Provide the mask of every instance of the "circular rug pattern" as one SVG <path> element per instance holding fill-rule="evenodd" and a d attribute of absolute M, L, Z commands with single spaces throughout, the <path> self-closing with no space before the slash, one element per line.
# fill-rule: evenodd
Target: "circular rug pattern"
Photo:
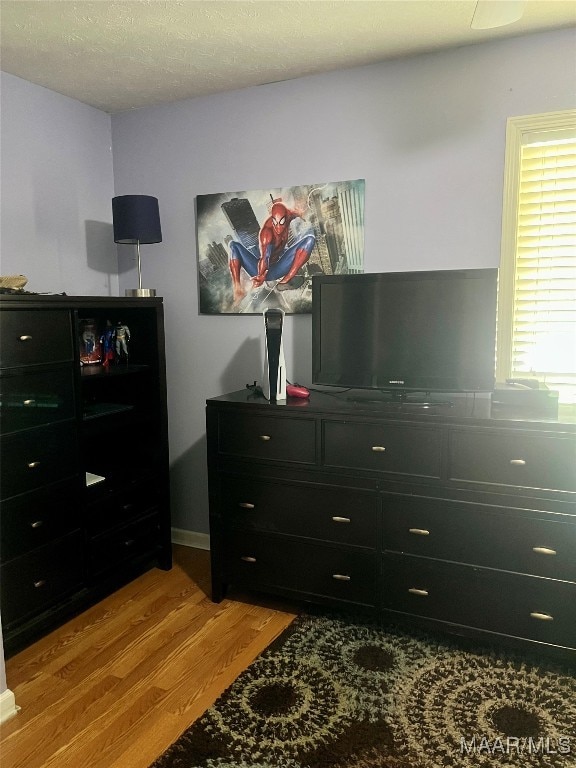
<path fill-rule="evenodd" d="M 278 759 L 295 759 L 304 754 L 334 740 L 351 721 L 348 693 L 328 671 L 303 659 L 291 658 L 284 653 L 280 656 L 272 654 L 258 658 L 228 690 L 226 696 L 218 700 L 203 719 L 204 732 L 209 736 L 212 731 L 228 743 L 230 753 L 241 759 L 256 762 L 272 762 L 276 768 L 279 764 Z"/>
<path fill-rule="evenodd" d="M 375 722 L 381 718 L 383 712 L 390 704 L 393 693 L 401 680 L 432 658 L 437 658 L 447 651 L 442 647 L 419 638 L 417 632 L 413 636 L 396 632 L 391 627 L 385 632 L 376 624 L 365 623 L 357 624 L 339 620 L 314 618 L 296 634 L 289 638 L 283 648 L 295 655 L 306 656 L 328 670 L 340 684 L 348 689 L 348 695 L 356 716 Z"/>
<path fill-rule="evenodd" d="M 536 668 L 491 656 L 460 652 L 429 661 L 405 680 L 405 687 L 396 692 L 391 721 L 399 752 L 406 752 L 427 764 L 451 767 L 496 765 L 526 768 L 533 766 L 556 768 L 576 765 L 573 752 L 576 734 L 576 679 L 549 671 L 544 675 Z"/>

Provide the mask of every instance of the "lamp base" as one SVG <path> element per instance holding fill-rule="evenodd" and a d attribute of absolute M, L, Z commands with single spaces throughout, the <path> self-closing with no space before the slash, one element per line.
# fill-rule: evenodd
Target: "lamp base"
<path fill-rule="evenodd" d="M 139 288 L 137 289 L 125 289 L 125 297 L 156 297 L 156 289 Z"/>

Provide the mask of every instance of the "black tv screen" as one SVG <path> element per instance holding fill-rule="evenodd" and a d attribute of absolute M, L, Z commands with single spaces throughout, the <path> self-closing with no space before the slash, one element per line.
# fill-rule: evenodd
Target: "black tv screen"
<path fill-rule="evenodd" d="M 473 392 L 490 391 L 494 389 L 497 280 L 498 269 L 482 269 L 366 274 L 316 275 L 312 280 L 313 384 L 351 388 L 431 392 Z"/>

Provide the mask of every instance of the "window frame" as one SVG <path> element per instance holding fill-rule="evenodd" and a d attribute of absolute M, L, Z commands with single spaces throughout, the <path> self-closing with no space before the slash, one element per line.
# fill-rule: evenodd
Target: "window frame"
<path fill-rule="evenodd" d="M 534 140 L 534 134 L 569 132 L 576 135 L 576 109 L 553 112 L 508 118 L 506 130 L 502 227 L 499 277 L 498 300 L 496 361 L 496 381 L 503 382 L 511 376 L 513 353 L 513 321 L 516 268 L 520 173 L 522 147 Z"/>

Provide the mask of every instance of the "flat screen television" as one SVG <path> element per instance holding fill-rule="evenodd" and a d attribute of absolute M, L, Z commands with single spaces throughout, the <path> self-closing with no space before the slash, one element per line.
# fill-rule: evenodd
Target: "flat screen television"
<path fill-rule="evenodd" d="M 314 276 L 312 283 L 312 375 L 314 384 L 392 392 L 397 397 L 409 392 L 485 392 L 494 390 L 497 281 L 498 269 L 482 269 L 426 271 Z"/>

